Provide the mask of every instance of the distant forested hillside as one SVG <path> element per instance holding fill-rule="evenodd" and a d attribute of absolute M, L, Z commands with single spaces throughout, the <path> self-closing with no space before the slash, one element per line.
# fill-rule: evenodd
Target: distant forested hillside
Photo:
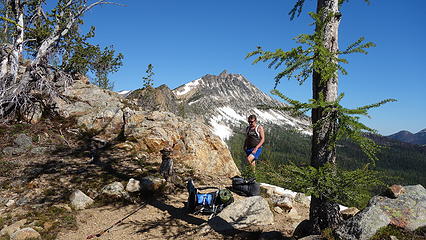
<path fill-rule="evenodd" d="M 382 172 L 387 177 L 386 184 L 400 184 L 404 185 L 419 184 L 426 186 L 426 147 L 394 141 L 384 137 L 376 135 L 370 135 L 369 137 L 384 147 L 378 155 L 379 160 L 376 164 L 375 170 Z M 282 128 L 277 126 L 273 127 L 267 126 L 266 133 L 266 141 L 264 145 L 264 151 L 261 157 L 262 161 L 267 161 L 274 166 L 291 162 L 308 165 L 310 160 L 310 152 L 311 146 L 309 136 L 304 136 L 294 131 Z M 344 169 L 351 170 L 361 167 L 370 162 L 367 158 L 355 144 L 348 141 L 343 141 L 338 144 L 337 162 L 338 166 Z M 234 134 L 227 142 L 234 159 L 240 169 L 244 166 L 243 162 L 245 158 L 242 148 L 245 136 L 242 131 L 238 131 L 242 133 Z"/>

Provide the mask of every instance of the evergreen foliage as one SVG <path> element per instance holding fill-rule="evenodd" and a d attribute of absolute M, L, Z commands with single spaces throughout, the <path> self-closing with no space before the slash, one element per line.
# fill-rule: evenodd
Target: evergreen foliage
<path fill-rule="evenodd" d="M 108 47 L 105 47 L 103 51 L 98 50 L 94 56 L 94 61 L 90 65 L 90 69 L 94 72 L 96 77 L 95 80 L 95 84 L 105 89 L 113 90 L 113 84 L 108 77 L 109 73 L 118 71 L 118 67 L 122 65 L 123 54 L 119 54 L 115 57 L 115 51 L 112 46 Z M 99 49 L 98 45 L 96 48 Z"/>
<path fill-rule="evenodd" d="M 152 64 L 148 64 L 146 72 L 146 76 L 143 77 L 143 86 L 144 88 L 153 87 L 153 81 L 154 81 L 152 77 L 154 77 L 152 76 L 156 74 L 153 71 L 153 66 Z"/>
<path fill-rule="evenodd" d="M 288 51 L 278 49 L 273 52 L 269 51 L 264 51 L 261 47 L 257 47 L 257 50 L 249 53 L 246 57 L 258 56 L 252 63 L 265 62 L 269 62 L 268 67 L 278 69 L 284 64 L 285 68 L 282 72 L 278 73 L 275 78 L 275 88 L 283 77 L 290 79 L 295 78 L 301 85 L 310 77 L 314 71 L 320 74 L 322 84 L 335 77 L 338 71 L 346 75 L 347 71 L 339 63 L 349 63 L 346 59 L 337 57 L 340 55 L 344 55 L 352 53 L 362 53 L 367 54 L 366 49 L 376 45 L 371 42 L 364 43 L 364 38 L 362 37 L 348 47 L 345 51 L 341 51 L 334 53 L 327 49 L 324 45 L 324 31 L 326 23 L 330 21 L 333 15 L 329 14 L 324 18 L 321 17 L 326 13 L 317 14 L 312 12 L 308 14 L 313 18 L 318 29 L 312 34 L 304 34 L 298 35 L 295 39 L 300 45 Z M 305 44 L 308 47 L 304 48 Z"/>
<path fill-rule="evenodd" d="M 58 41 L 52 54 L 49 60 L 52 65 L 57 68 L 73 74 L 78 73 L 85 75 L 89 73 L 94 76 L 92 81 L 99 86 L 108 89 L 112 89 L 113 85 L 108 78 L 109 74 L 117 71 L 122 64 L 123 55 L 120 53 L 116 53 L 112 46 L 106 47 L 102 49 L 99 45 L 95 45 L 89 42 L 95 35 L 95 27 L 92 26 L 87 33 L 82 33 L 80 30 L 84 22 L 80 16 L 68 32 Z M 35 57 L 43 41 L 54 31 L 57 26 L 64 26 L 70 22 L 70 16 L 78 16 L 79 11 L 87 4 L 88 0 L 76 0 L 71 2 L 63 0 L 57 1 L 51 10 L 46 11 L 48 2 L 47 0 L 29 0 L 23 2 L 25 23 L 24 30 L 25 39 L 23 56 L 30 59 Z M 2 0 L 0 2 L 0 36 L 3 43 L 12 43 L 15 34 L 14 30 L 17 23 L 7 16 L 13 16 L 13 8 L 8 1 Z"/>
<path fill-rule="evenodd" d="M 312 166 L 300 167 L 293 163 L 282 165 L 275 171 L 267 171 L 269 178 L 273 179 L 280 186 L 284 186 L 289 189 L 319 198 L 323 197 L 329 200 L 348 206 L 355 206 L 359 208 L 363 208 L 371 196 L 371 192 L 379 187 L 384 185 L 379 172 L 370 170 L 367 166 L 361 169 L 357 169 L 352 171 L 344 170 L 338 168 L 336 169 L 332 164 L 328 163 L 318 168 L 310 167 Z"/>
<path fill-rule="evenodd" d="M 380 146 L 370 139 L 365 136 L 365 132 L 373 133 L 377 133 L 377 131 L 365 125 L 359 121 L 361 115 L 362 116 L 370 117 L 368 114 L 368 110 L 372 108 L 377 107 L 386 103 L 396 101 L 395 99 L 387 99 L 374 104 L 364 106 L 353 109 L 348 109 L 343 107 L 340 102 L 344 95 L 342 92 L 335 102 L 329 102 L 325 101 L 323 96 L 320 94 L 319 99 L 311 99 L 309 103 L 304 103 L 291 99 L 287 97 L 277 90 L 276 89 L 271 91 L 272 94 L 276 95 L 291 104 L 290 106 L 284 107 L 275 107 L 263 106 L 263 108 L 272 108 L 287 111 L 291 111 L 293 115 L 300 115 L 314 108 L 323 108 L 325 113 L 329 112 L 332 114 L 326 114 L 326 117 L 314 124 L 313 127 L 319 127 L 326 121 L 331 119 L 327 118 L 334 118 L 338 123 L 336 135 L 332 136 L 332 140 L 328 143 L 330 148 L 335 148 L 337 142 L 343 139 L 350 139 L 361 147 L 361 150 L 372 160 L 374 164 L 377 159 L 377 154 L 380 150 Z"/>

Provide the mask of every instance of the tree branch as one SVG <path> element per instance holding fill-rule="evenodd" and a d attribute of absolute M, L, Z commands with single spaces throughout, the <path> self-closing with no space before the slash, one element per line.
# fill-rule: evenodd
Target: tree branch
<path fill-rule="evenodd" d="M 46 58 L 51 51 L 55 43 L 62 37 L 66 35 L 78 19 L 86 12 L 97 5 L 104 4 L 116 4 L 112 2 L 107 2 L 104 0 L 100 0 L 87 6 L 82 7 L 73 17 L 72 15 L 71 18 L 62 30 L 60 26 L 60 21 L 58 21 L 54 31 L 47 39 L 43 41 L 35 58 L 32 63 L 32 66 L 36 66 L 40 64 L 42 60 Z M 65 9 L 66 8 L 70 7 L 73 1 L 71 0 L 65 5 Z M 63 17 L 64 11 L 61 11 L 59 16 Z"/>

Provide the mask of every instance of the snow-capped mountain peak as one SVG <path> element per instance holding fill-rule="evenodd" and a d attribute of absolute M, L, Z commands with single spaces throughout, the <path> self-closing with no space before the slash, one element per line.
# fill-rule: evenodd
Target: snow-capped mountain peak
<path fill-rule="evenodd" d="M 257 106 L 263 104 L 273 106 L 284 106 L 284 104 L 274 99 L 257 88 L 244 77 L 240 74 L 230 74 L 226 71 L 223 72 L 217 76 L 208 74 L 200 78 L 174 89 L 173 92 L 183 108 L 187 117 L 202 117 L 212 128 L 214 133 L 219 136 L 224 140 L 230 137 L 235 129 L 240 129 L 245 128 L 247 117 L 251 114 L 255 114 L 261 124 L 273 124 L 291 127 L 305 134 L 311 134 L 310 120 L 306 117 L 297 118 L 291 116 L 285 112 L 272 109 L 267 110 L 261 109 Z"/>

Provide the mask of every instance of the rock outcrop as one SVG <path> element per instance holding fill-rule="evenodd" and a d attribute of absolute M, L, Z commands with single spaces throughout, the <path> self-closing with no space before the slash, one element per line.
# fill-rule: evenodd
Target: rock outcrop
<path fill-rule="evenodd" d="M 253 197 L 249 197 L 243 200 L 237 201 L 228 206 L 221 212 L 216 216 L 209 221 L 210 226 L 217 231 L 231 231 L 235 229 L 241 229 L 252 226 L 259 226 L 273 224 L 274 222 L 274 218 L 273 214 L 270 209 L 267 201 L 263 197 L 259 196 L 255 196 Z"/>
<path fill-rule="evenodd" d="M 56 112 L 61 116 L 65 118 L 75 118 L 78 126 L 92 135 L 95 135 L 104 139 L 111 140 L 117 136 L 117 131 L 123 127 L 123 116 L 125 111 L 127 111 L 125 103 L 119 96 L 118 94 L 81 81 L 75 81 L 75 83 L 64 90 L 63 94 L 63 98 L 56 98 L 54 103 L 56 108 Z"/>
<path fill-rule="evenodd" d="M 148 112 L 144 114 L 136 113 L 129 117 L 126 125 L 125 134 L 126 138 L 133 143 L 136 151 L 142 151 L 158 153 L 164 146 L 168 145 L 172 146 L 175 161 L 182 163 L 200 173 L 211 175 L 218 175 L 230 177 L 237 175 L 239 172 L 226 145 L 220 138 L 213 134 L 207 126 L 201 122 L 194 121 L 194 122 L 187 121 L 171 113 L 165 112 L 158 112 Z"/>
<path fill-rule="evenodd" d="M 107 198 L 116 199 L 129 199 L 129 194 L 126 192 L 124 187 L 122 183 L 118 182 L 114 182 L 112 183 L 107 185 L 103 187 L 101 191 L 103 195 Z"/>
<path fill-rule="evenodd" d="M 10 236 L 10 239 L 13 240 L 32 240 L 41 239 L 41 235 L 36 231 L 34 229 L 27 227 L 29 228 L 24 228 L 17 231 Z"/>
<path fill-rule="evenodd" d="M 393 225 L 410 231 L 414 231 L 418 228 L 426 226 L 426 189 L 420 185 L 415 185 L 413 186 L 404 186 L 405 192 L 401 194 L 398 198 L 394 199 L 383 196 L 376 196 L 371 199 L 367 207 L 353 217 L 344 222 L 344 224 L 336 230 L 336 232 L 340 238 L 351 240 L 364 240 L 371 238 L 377 231 L 379 229 L 388 225 Z"/>
<path fill-rule="evenodd" d="M 183 164 L 202 174 L 231 177 L 240 174 L 225 143 L 211 132 L 210 128 L 201 122 L 182 119 L 171 112 L 149 111 L 142 111 L 138 106 L 133 104 L 128 100 L 115 93 L 77 80 L 76 83 L 64 90 L 64 99 L 56 99 L 57 112 L 63 117 L 70 118 L 75 118 L 78 126 L 89 135 L 95 136 L 105 142 L 109 142 L 120 137 L 127 140 L 126 144 L 128 151 L 141 152 L 157 156 L 160 150 L 167 146 L 172 148 L 173 156 L 177 163 Z"/>
<path fill-rule="evenodd" d="M 29 153 L 38 155 L 43 154 L 48 150 L 46 147 L 37 147 L 33 145 L 31 137 L 25 134 L 21 133 L 16 136 L 14 141 L 14 145 L 6 147 L 2 150 L 3 154 L 8 156 L 15 155 L 19 155 L 30 152 Z"/>
<path fill-rule="evenodd" d="M 132 178 L 130 178 L 126 186 L 126 191 L 129 192 L 137 192 L 141 189 L 140 185 L 140 181 L 136 180 Z"/>
<path fill-rule="evenodd" d="M 27 223 L 27 219 L 23 219 L 19 221 L 14 223 L 9 226 L 2 226 L 2 228 L 0 232 L 0 236 L 10 236 L 17 231 L 23 226 Z"/>
<path fill-rule="evenodd" d="M 70 196 L 69 200 L 70 198 L 71 205 L 74 209 L 79 210 L 84 209 L 93 204 L 94 202 L 94 200 L 89 197 L 81 191 L 79 190 L 75 190 Z"/>
<path fill-rule="evenodd" d="M 174 94 L 167 86 L 163 84 L 157 88 L 149 87 L 133 91 L 125 98 L 131 99 L 136 101 L 138 106 L 142 107 L 142 110 L 151 111 L 164 111 L 171 112 L 178 115 L 178 107 L 177 100 Z"/>

